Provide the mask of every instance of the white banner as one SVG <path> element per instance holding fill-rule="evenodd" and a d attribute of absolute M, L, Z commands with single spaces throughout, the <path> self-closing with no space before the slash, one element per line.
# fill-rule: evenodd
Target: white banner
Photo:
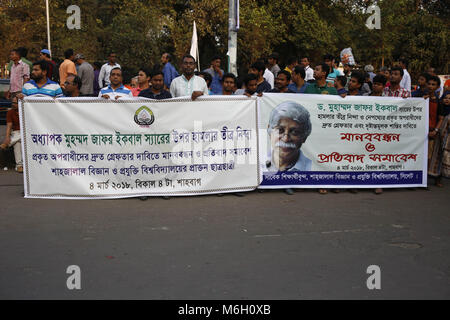
<path fill-rule="evenodd" d="M 421 98 L 407 98 L 350 96 L 344 97 L 328 95 L 288 94 L 264 94 L 260 101 L 259 115 L 260 135 L 261 188 L 337 188 L 377 188 L 427 186 L 427 175 L 428 100 Z"/>
<path fill-rule="evenodd" d="M 25 198 L 69 198 L 73 199 L 133 197 L 140 196 L 171 196 L 246 191 L 254 190 L 259 184 L 257 129 L 257 99 L 243 96 L 223 97 L 200 97 L 194 102 L 189 99 L 181 98 L 157 101 L 148 99 L 109 100 L 93 98 L 69 99 L 26 98 L 20 106 L 20 115 L 24 164 Z"/>

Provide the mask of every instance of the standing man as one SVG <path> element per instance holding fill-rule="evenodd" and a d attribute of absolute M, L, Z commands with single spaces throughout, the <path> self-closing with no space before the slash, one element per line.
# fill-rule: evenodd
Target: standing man
<path fill-rule="evenodd" d="M 387 81 L 386 83 L 386 87 L 390 87 L 390 71 L 388 67 L 384 66 L 380 68 L 380 70 L 379 74 L 381 74 L 385 76 Z"/>
<path fill-rule="evenodd" d="M 194 100 L 198 97 L 202 95 L 208 95 L 208 88 L 205 80 L 201 77 L 194 74 L 196 62 L 194 57 L 188 54 L 183 57 L 182 62 L 182 70 L 183 74 L 175 78 L 171 83 L 170 88 L 171 97 L 191 96 L 192 100 Z"/>
<path fill-rule="evenodd" d="M 222 95 L 233 95 L 235 91 L 236 83 L 236 78 L 234 74 L 232 73 L 225 73 L 222 79 Z"/>
<path fill-rule="evenodd" d="M 139 97 L 142 97 L 159 100 L 172 98 L 171 93 L 164 89 L 164 76 L 162 72 L 163 71 L 154 71 L 151 76 L 151 87 L 148 87 L 139 93 Z"/>
<path fill-rule="evenodd" d="M 323 94 L 336 95 L 338 94 L 336 88 L 328 86 L 326 81 L 330 68 L 325 62 L 316 66 L 314 71 L 314 75 L 315 81 L 308 84 L 305 90 L 305 93 L 310 94 Z M 325 189 L 319 189 L 319 194 L 327 194 L 329 190 Z"/>
<path fill-rule="evenodd" d="M 312 94 L 326 94 L 337 95 L 337 91 L 336 88 L 328 86 L 326 81 L 330 68 L 325 62 L 316 66 L 314 71 L 314 75 L 315 81 L 309 84 L 305 89 L 305 93 Z"/>
<path fill-rule="evenodd" d="M 415 90 L 411 92 L 411 96 L 414 97 L 422 97 L 427 94 L 427 83 L 431 76 L 427 73 L 423 73 L 419 76 L 418 81 L 418 86 Z"/>
<path fill-rule="evenodd" d="M 263 94 L 258 94 L 257 91 L 257 77 L 255 74 L 251 73 L 249 73 L 244 79 L 244 84 L 245 88 L 243 92 L 243 93 L 236 91 L 236 94 L 242 94 L 247 96 L 248 97 L 255 95 L 261 96 Z"/>
<path fill-rule="evenodd" d="M 13 63 L 11 67 L 10 80 L 10 87 L 6 94 L 7 99 L 16 97 L 22 90 L 23 85 L 29 80 L 30 76 L 30 70 L 28 64 L 24 63 L 21 58 L 20 52 L 17 48 L 10 51 L 10 58 Z"/>
<path fill-rule="evenodd" d="M 222 92 L 222 79 L 224 72 L 224 70 L 220 69 L 221 62 L 221 58 L 218 56 L 214 56 L 212 60 L 211 59 L 211 64 L 210 68 L 204 70 L 203 72 L 207 72 L 211 75 L 212 79 L 210 87 L 212 94 L 217 95 L 221 94 Z"/>
<path fill-rule="evenodd" d="M 334 58 L 331 54 L 327 54 L 323 57 L 325 64 L 327 64 L 328 65 L 330 70 L 327 77 L 326 81 L 334 85 L 334 81 L 336 77 L 342 75 L 340 71 L 338 69 L 334 68 L 334 62 L 335 64 Z"/>
<path fill-rule="evenodd" d="M 310 66 L 309 59 L 307 56 L 303 56 L 301 59 L 301 64 L 304 69 L 305 73 L 305 75 L 304 80 L 307 81 L 314 80 L 314 72 L 312 68 Z"/>
<path fill-rule="evenodd" d="M 133 96 L 131 90 L 125 88 L 123 84 L 123 80 L 122 71 L 120 67 L 116 67 L 111 70 L 110 75 L 110 84 L 106 87 L 100 90 L 99 97 L 106 99 L 114 99 L 116 100 L 123 97 L 128 98 L 132 98 Z"/>
<path fill-rule="evenodd" d="M 306 87 L 307 87 L 307 83 L 305 81 L 305 69 L 301 66 L 296 66 L 293 71 L 292 74 L 292 83 L 289 84 L 288 87 L 293 93 L 305 93 Z"/>
<path fill-rule="evenodd" d="M 148 69 L 144 67 L 140 68 L 138 73 L 137 80 L 138 84 L 136 88 L 131 89 L 133 96 L 139 96 L 141 92 L 149 88 L 150 87 L 149 82 L 150 84 L 151 75 L 149 69 Z"/>
<path fill-rule="evenodd" d="M 402 58 L 400 59 L 399 60 L 400 66 L 403 70 L 403 75 L 402 79 L 400 83 L 400 87 L 405 89 L 409 91 L 411 91 L 411 79 L 410 75 L 407 70 L 408 65 L 408 61 L 406 59 Z"/>
<path fill-rule="evenodd" d="M 118 68 L 122 67 L 117 63 L 116 64 L 117 57 L 116 53 L 112 52 L 111 51 L 108 57 L 108 62 L 106 63 L 101 67 L 98 79 L 99 88 L 104 88 L 104 87 L 109 85 L 110 83 L 110 74 L 112 69 L 114 68 Z"/>
<path fill-rule="evenodd" d="M 291 75 L 288 71 L 284 70 L 283 70 L 278 73 L 276 80 L 275 78 L 275 88 L 269 91 L 269 92 L 278 93 L 296 93 L 291 90 L 288 87 L 289 84 L 291 79 Z"/>
<path fill-rule="evenodd" d="M 380 74 L 378 74 L 373 78 L 373 82 L 372 93 L 371 92 L 370 96 L 383 96 L 384 94 L 384 90 L 387 80 L 385 76 Z"/>
<path fill-rule="evenodd" d="M 373 66 L 369 64 L 364 67 L 364 71 L 368 73 L 370 77 L 370 82 L 373 82 L 373 78 L 375 77 L 374 68 Z"/>
<path fill-rule="evenodd" d="M 80 92 L 81 96 L 93 96 L 94 90 L 94 85 L 93 87 L 94 79 L 94 69 L 91 64 L 85 61 L 85 58 L 83 54 L 77 54 L 75 57 L 75 63 L 79 66 L 78 69 L 78 76 L 81 80 L 82 85 L 81 86 Z"/>
<path fill-rule="evenodd" d="M 298 59 L 295 57 L 291 57 L 287 60 L 287 64 L 284 70 L 285 70 L 292 74 L 294 67 L 298 65 Z"/>
<path fill-rule="evenodd" d="M 58 69 L 55 62 L 51 59 L 51 54 L 49 50 L 47 49 L 43 49 L 40 51 L 40 55 L 38 59 L 47 61 L 49 68 L 48 77 L 53 81 L 57 82 L 58 80 L 59 74 Z"/>
<path fill-rule="evenodd" d="M 271 88 L 270 84 L 264 79 L 263 75 L 265 71 L 266 68 L 263 62 L 259 61 L 257 61 L 250 66 L 249 73 L 255 74 L 257 78 L 257 93 L 266 92 L 267 92 L 272 89 Z"/>
<path fill-rule="evenodd" d="M 28 49 L 27 49 L 24 47 L 20 47 L 16 49 L 20 55 L 22 62 L 28 65 L 30 71 L 32 68 L 32 62 L 27 59 Z M 10 73 L 11 72 L 11 68 L 13 64 L 13 62 L 11 59 L 7 67 L 7 69 Z"/>
<path fill-rule="evenodd" d="M 55 98 L 64 96 L 61 87 L 57 83 L 52 81 L 47 77 L 48 71 L 48 63 L 43 60 L 33 63 L 31 75 L 31 80 L 24 84 L 22 90 L 22 94 L 25 96 L 51 97 Z"/>
<path fill-rule="evenodd" d="M 164 53 L 161 57 L 161 62 L 163 66 L 162 70 L 164 77 L 164 83 L 166 88 L 168 89 L 171 87 L 171 83 L 175 78 L 179 76 L 179 74 L 175 68 L 171 63 L 172 60 L 172 56 L 168 53 Z"/>
<path fill-rule="evenodd" d="M 350 79 L 348 89 L 348 95 L 353 96 L 358 96 L 367 95 L 369 94 L 364 94 L 360 91 L 364 83 L 364 76 L 365 75 L 360 72 L 353 72 Z"/>
<path fill-rule="evenodd" d="M 1 149 L 5 149 L 9 147 L 13 146 L 16 166 L 15 167 L 16 171 L 23 174 L 23 165 L 22 158 L 20 126 L 18 107 L 18 100 L 17 96 L 13 96 L 11 106 L 13 107 L 7 112 L 6 119 L 6 133 L 5 138 L 3 142 L 0 146 Z"/>
<path fill-rule="evenodd" d="M 269 70 L 270 66 L 268 62 L 268 59 L 264 58 L 259 59 L 265 66 L 265 70 L 263 76 L 263 77 L 270 85 L 272 90 L 274 88 L 275 82 L 275 77 L 273 73 Z"/>
<path fill-rule="evenodd" d="M 390 76 L 390 87 L 386 87 L 384 90 L 384 95 L 387 96 L 399 97 L 406 98 L 411 97 L 411 92 L 408 90 L 400 86 L 400 83 L 404 75 L 403 70 L 401 67 L 394 67 L 391 69 Z"/>
<path fill-rule="evenodd" d="M 64 92 L 66 97 L 78 97 L 82 94 L 80 94 L 80 90 L 82 87 L 82 79 L 77 75 L 69 75 L 66 79 L 65 84 L 65 88 Z"/>
<path fill-rule="evenodd" d="M 99 76 L 102 65 L 100 62 L 96 61 L 93 65 L 94 69 L 94 75 L 93 92 L 93 96 L 97 97 L 99 92 L 101 88 L 99 86 Z"/>
<path fill-rule="evenodd" d="M 269 69 L 273 74 L 275 78 L 277 76 L 279 71 L 281 71 L 281 70 L 278 64 L 279 61 L 279 57 L 278 53 L 273 52 L 268 58 L 268 62 L 270 69 Z"/>
<path fill-rule="evenodd" d="M 65 59 L 61 64 L 59 70 L 59 75 L 60 85 L 63 89 L 64 87 L 64 83 L 66 79 L 69 74 L 76 75 L 77 75 L 76 67 L 74 61 L 73 63 L 74 57 L 74 53 L 73 49 L 67 49 L 64 53 Z"/>

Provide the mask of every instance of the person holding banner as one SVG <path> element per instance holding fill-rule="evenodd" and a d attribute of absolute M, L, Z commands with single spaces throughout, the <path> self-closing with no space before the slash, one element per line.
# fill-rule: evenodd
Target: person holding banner
<path fill-rule="evenodd" d="M 316 66 L 314 70 L 314 75 L 315 81 L 309 84 L 305 89 L 305 93 L 310 94 L 324 94 L 337 95 L 338 93 L 335 87 L 331 87 L 327 85 L 327 81 L 326 80 L 330 70 L 329 64 L 323 63 Z M 326 194 L 328 193 L 327 189 L 319 189 L 319 194 Z"/>
<path fill-rule="evenodd" d="M 172 82 L 170 86 L 170 92 L 173 98 L 174 97 L 191 96 L 191 99 L 194 100 L 198 97 L 202 95 L 208 95 L 208 88 L 205 80 L 201 77 L 197 76 L 194 74 L 196 63 L 195 58 L 188 54 L 183 57 L 182 62 L 182 70 L 183 74 L 175 78 Z"/>
<path fill-rule="evenodd" d="M 122 71 L 120 67 L 116 67 L 111 70 L 110 77 L 110 84 L 106 87 L 100 90 L 99 97 L 106 99 L 114 99 L 116 100 L 123 97 L 128 98 L 132 98 L 133 96 L 131 90 L 125 88 L 122 82 L 123 78 L 122 75 Z"/>
<path fill-rule="evenodd" d="M 152 86 L 144 90 L 143 90 L 139 93 L 139 97 L 143 97 L 157 100 L 168 99 L 172 98 L 171 94 L 166 90 L 164 88 L 164 76 L 162 72 L 163 71 L 154 71 L 151 76 L 151 82 Z"/>
<path fill-rule="evenodd" d="M 348 94 L 348 95 L 352 96 L 356 96 L 369 95 L 365 93 L 363 95 L 362 90 L 361 90 L 364 83 L 364 76 L 362 73 L 358 72 L 353 72 L 350 79 L 348 89 L 349 87 Z"/>
<path fill-rule="evenodd" d="M 385 88 L 384 90 L 384 94 L 385 96 L 394 97 L 399 97 L 406 98 L 411 97 L 411 93 L 410 90 L 401 87 L 400 84 L 401 81 L 404 73 L 403 69 L 400 67 L 393 67 L 390 72 L 390 86 Z"/>
<path fill-rule="evenodd" d="M 61 88 L 57 83 L 52 81 L 47 77 L 48 73 L 48 65 L 47 61 L 42 60 L 33 63 L 33 66 L 31 74 L 31 80 L 24 84 L 22 90 L 22 94 L 17 95 L 20 100 L 25 96 L 48 97 L 58 98 L 63 96 L 63 92 Z"/>
<path fill-rule="evenodd" d="M 305 69 L 301 66 L 296 66 L 293 71 L 292 74 L 292 81 L 293 82 L 288 85 L 289 90 L 290 90 L 295 93 L 305 93 L 306 88 L 308 84 L 307 85 L 306 78 L 306 73 Z"/>
<path fill-rule="evenodd" d="M 245 95 L 249 97 L 256 95 L 258 96 L 262 96 L 262 91 L 261 93 L 257 93 L 257 77 L 254 73 L 250 73 L 246 75 L 244 79 L 244 83 L 245 89 L 239 89 L 235 91 L 235 95 Z"/>
<path fill-rule="evenodd" d="M 309 84 L 305 89 L 305 93 L 310 94 L 326 94 L 337 95 L 337 90 L 333 87 L 328 86 L 326 80 L 328 75 L 330 71 L 330 67 L 327 64 L 323 63 L 316 66 L 314 71 L 314 75 L 315 81 Z"/>
<path fill-rule="evenodd" d="M 295 93 L 295 92 L 289 89 L 288 86 L 291 79 L 291 75 L 288 71 L 284 70 L 281 70 L 278 74 L 275 80 L 275 88 L 269 91 L 269 92 L 274 93 Z"/>
<path fill-rule="evenodd" d="M 232 73 L 226 73 L 223 75 L 222 82 L 222 95 L 234 95 L 236 84 L 236 76 Z"/>
<path fill-rule="evenodd" d="M 438 122 L 436 126 L 436 129 L 430 132 L 430 136 L 434 141 L 434 146 L 429 163 L 429 167 L 428 174 L 435 178 L 435 185 L 439 187 L 444 187 L 441 180 L 442 176 L 446 177 L 450 177 L 450 141 L 449 137 L 450 121 L 450 91 L 446 91 L 443 95 L 438 108 Z"/>

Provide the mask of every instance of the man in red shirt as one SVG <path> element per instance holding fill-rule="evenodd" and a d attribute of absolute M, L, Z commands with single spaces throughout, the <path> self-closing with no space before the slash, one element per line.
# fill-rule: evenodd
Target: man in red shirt
<path fill-rule="evenodd" d="M 15 159 L 16 165 L 16 171 L 23 174 L 23 169 L 21 149 L 21 142 L 20 127 L 18 107 L 18 100 L 15 96 L 12 101 L 12 108 L 7 113 L 6 121 L 7 123 L 6 132 L 6 136 L 3 142 L 0 146 L 1 149 L 5 149 L 9 147 L 13 146 L 14 150 Z"/>

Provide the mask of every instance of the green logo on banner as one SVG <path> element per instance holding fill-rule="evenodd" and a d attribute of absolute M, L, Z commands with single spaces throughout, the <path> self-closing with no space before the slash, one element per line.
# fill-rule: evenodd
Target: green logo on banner
<path fill-rule="evenodd" d="M 134 120 L 138 125 L 146 127 L 150 126 L 154 121 L 155 119 L 154 115 L 150 108 L 146 106 L 142 106 L 135 112 L 134 119 Z"/>

